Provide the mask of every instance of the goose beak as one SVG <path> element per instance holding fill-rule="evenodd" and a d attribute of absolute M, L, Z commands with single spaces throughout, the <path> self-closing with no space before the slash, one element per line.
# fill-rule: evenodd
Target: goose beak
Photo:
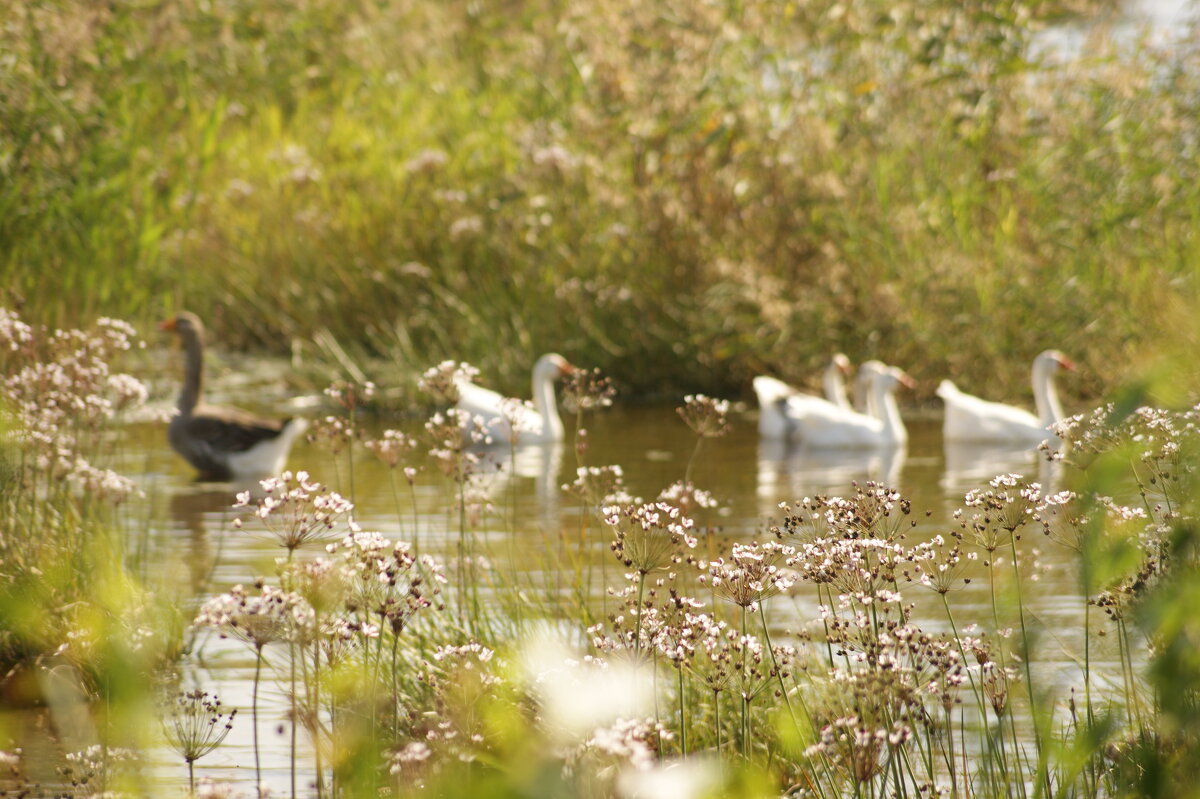
<path fill-rule="evenodd" d="M 916 382 L 907 373 L 900 371 L 897 376 L 898 382 L 903 386 L 911 390 L 916 388 Z"/>
<path fill-rule="evenodd" d="M 1058 365 L 1063 369 L 1067 371 L 1075 371 L 1076 367 L 1075 363 L 1065 356 L 1061 356 L 1057 358 Z"/>
<path fill-rule="evenodd" d="M 560 372 L 564 375 L 568 375 L 573 374 L 579 370 L 569 362 L 564 360 L 559 366 Z"/>
<path fill-rule="evenodd" d="M 173 318 L 159 322 L 157 326 L 160 331 L 176 331 L 176 320 Z"/>

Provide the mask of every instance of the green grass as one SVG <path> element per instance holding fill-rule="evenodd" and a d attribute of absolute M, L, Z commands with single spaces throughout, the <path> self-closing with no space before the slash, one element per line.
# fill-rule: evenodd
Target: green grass
<path fill-rule="evenodd" d="M 1094 41 L 1064 64 L 1038 63 L 1031 56 L 1035 28 L 1079 6 L 1004 2 L 745 4 L 608 3 L 476 5 L 306 2 L 141 4 L 87 11 L 69 4 L 7 5 L 0 79 L 0 285 L 31 320 L 70 325 L 106 313 L 147 323 L 183 306 L 199 312 L 226 347 L 297 352 L 341 371 L 330 341 L 384 385 L 444 357 L 469 360 L 511 387 L 523 383 L 532 357 L 551 349 L 616 376 L 630 397 L 741 393 L 760 371 L 803 380 L 834 350 L 897 362 L 922 381 L 922 397 L 946 374 L 988 397 L 1024 398 L 1030 357 L 1048 346 L 1063 349 L 1085 366 L 1068 391 L 1093 398 L 1118 381 L 1174 327 L 1170 303 L 1195 297 L 1197 248 L 1196 54 Z M 406 168 L 426 149 L 445 153 L 445 163 L 420 172 Z"/>

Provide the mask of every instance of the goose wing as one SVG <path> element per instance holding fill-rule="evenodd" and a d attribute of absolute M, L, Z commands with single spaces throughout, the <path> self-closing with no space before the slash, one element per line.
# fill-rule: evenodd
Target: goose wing
<path fill-rule="evenodd" d="M 291 419 L 272 419 L 263 417 L 235 408 L 201 407 L 184 420 L 180 427 L 180 433 L 196 443 L 215 451 L 234 453 L 244 452 L 263 442 L 277 438 Z"/>
<path fill-rule="evenodd" d="M 482 418 L 484 422 L 494 433 L 503 437 L 510 433 L 509 420 L 515 421 L 517 432 L 540 432 L 543 426 L 541 414 L 529 407 L 528 404 L 516 399 L 507 398 L 497 392 L 463 381 L 456 384 L 459 392 L 457 407 L 462 411 Z"/>

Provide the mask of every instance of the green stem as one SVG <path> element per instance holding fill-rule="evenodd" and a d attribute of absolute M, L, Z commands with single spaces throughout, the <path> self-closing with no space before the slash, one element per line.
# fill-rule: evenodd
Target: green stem
<path fill-rule="evenodd" d="M 396 512 L 396 517 L 398 528 L 398 534 L 402 540 L 405 536 L 401 504 L 399 497 L 399 491 L 396 482 L 394 466 L 388 470 L 392 494 Z"/>
<path fill-rule="evenodd" d="M 741 698 L 741 752 L 743 759 L 748 759 L 748 721 L 749 703 L 746 693 L 747 678 L 746 665 L 748 647 L 745 642 L 747 637 L 746 620 L 746 606 L 741 606 L 742 655 L 740 666 L 741 677 L 739 694 Z"/>
<path fill-rule="evenodd" d="M 782 671 L 779 667 L 771 641 L 767 622 L 765 618 L 765 601 L 759 601 L 759 613 L 763 629 L 765 642 L 772 661 L 789 716 L 799 737 L 800 729 L 794 713 L 786 686 L 783 681 Z"/>
<path fill-rule="evenodd" d="M 702 436 L 697 438 L 697 442 L 685 471 L 684 481 L 685 485 L 691 483 L 691 476 L 694 465 L 696 462 L 704 440 Z"/>
<path fill-rule="evenodd" d="M 718 689 L 713 689 L 714 703 L 714 724 L 716 732 L 716 751 L 718 758 L 718 762 L 721 762 L 720 757 L 722 745 L 722 732 L 720 720 L 720 693 Z"/>
<path fill-rule="evenodd" d="M 292 799 L 296 798 L 296 768 L 297 764 L 296 751 L 297 722 L 298 716 L 296 693 L 296 670 L 295 641 L 293 637 L 289 642 L 290 695 L 291 707 L 290 734 L 290 794 Z"/>
<path fill-rule="evenodd" d="M 258 644 L 255 648 L 256 654 L 256 663 L 252 693 L 252 715 L 253 737 L 256 777 L 256 793 L 260 798 L 262 795 L 262 786 L 258 728 L 257 698 L 262 660 L 262 646 Z"/>
<path fill-rule="evenodd" d="M 1018 613 L 1022 637 L 1023 655 L 1022 659 L 1025 671 L 1031 719 L 1033 725 L 1034 743 L 1038 761 L 1039 778 L 1041 778 L 1045 765 L 1045 754 L 1043 750 L 1041 726 L 1039 722 L 1031 668 L 1032 652 L 1024 616 L 1022 588 L 1015 545 L 1015 534 L 1010 530 L 1009 540 L 1015 584 Z M 1044 787 L 1048 791 L 1048 785 L 1044 785 L 1045 780 L 1039 779 L 1035 795 L 1040 794 Z"/>
<path fill-rule="evenodd" d="M 678 664 L 677 672 L 680 726 L 681 746 L 682 755 L 686 757 L 688 752 L 687 743 L 687 731 L 685 710 L 686 706 L 683 677 L 682 664 Z"/>
<path fill-rule="evenodd" d="M 637 623 L 635 633 L 635 661 L 640 664 L 641 630 L 642 626 L 643 610 L 642 604 L 643 600 L 644 588 L 646 576 L 645 572 L 639 572 L 639 580 L 638 597 L 636 609 L 637 615 Z"/>

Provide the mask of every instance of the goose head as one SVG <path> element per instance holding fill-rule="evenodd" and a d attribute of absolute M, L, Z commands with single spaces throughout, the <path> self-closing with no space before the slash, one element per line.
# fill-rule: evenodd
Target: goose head
<path fill-rule="evenodd" d="M 876 370 L 873 381 L 875 385 L 882 387 L 886 393 L 892 392 L 898 385 L 910 389 L 915 388 L 916 383 L 908 374 L 898 367 L 889 367 L 885 366 Z"/>
<path fill-rule="evenodd" d="M 176 333 L 182 345 L 184 356 L 184 383 L 178 401 L 178 407 L 184 415 L 190 414 L 200 401 L 203 389 L 203 325 L 197 316 L 189 312 L 181 312 L 174 318 L 159 323 L 160 330 Z"/>
<path fill-rule="evenodd" d="M 534 365 L 533 376 L 535 382 L 552 381 L 576 371 L 575 367 L 560 355 L 552 353 L 541 356 Z"/>
<path fill-rule="evenodd" d="M 203 324 L 197 316 L 190 312 L 185 311 L 179 313 L 176 317 L 161 322 L 157 325 L 160 330 L 177 333 L 183 341 L 202 339 L 204 330 Z"/>
<path fill-rule="evenodd" d="M 1040 364 L 1047 373 L 1051 374 L 1060 368 L 1066 371 L 1075 371 L 1075 364 L 1059 350 L 1046 350 L 1038 355 L 1035 360 L 1035 364 Z"/>

